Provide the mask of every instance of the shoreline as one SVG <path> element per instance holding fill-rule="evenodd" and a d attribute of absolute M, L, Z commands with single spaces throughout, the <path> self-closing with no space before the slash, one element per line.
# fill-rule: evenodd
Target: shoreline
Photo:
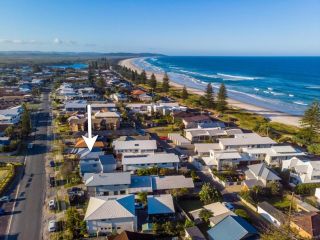
<path fill-rule="evenodd" d="M 299 120 L 300 122 L 301 117 L 295 116 L 261 107 L 250 104 L 245 103 L 232 99 L 228 98 L 227 100 L 229 105 L 233 107 L 233 108 L 242 109 L 248 112 L 258 114 L 270 119 L 272 121 L 281 123 L 294 126 L 296 127 L 300 127 Z M 121 60 L 118 65 L 124 66 L 133 70 L 135 70 L 139 73 L 141 73 L 143 69 L 140 68 L 133 64 L 132 61 L 137 58 L 131 58 L 129 59 Z M 186 86 L 189 92 L 194 94 L 203 95 L 204 91 Z M 183 88 L 183 85 L 174 82 L 170 79 L 170 85 L 176 88 L 181 89 Z M 163 79 L 164 74 L 160 73 L 154 73 L 156 77 L 158 82 L 162 82 L 162 77 Z M 146 71 L 148 78 L 150 77 L 153 72 Z"/>

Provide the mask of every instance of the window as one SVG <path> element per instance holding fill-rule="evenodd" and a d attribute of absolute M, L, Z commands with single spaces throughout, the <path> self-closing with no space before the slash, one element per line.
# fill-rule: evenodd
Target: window
<path fill-rule="evenodd" d="M 125 194 L 127 192 L 125 190 L 121 190 L 120 193 L 121 194 Z"/>
<path fill-rule="evenodd" d="M 118 191 L 114 191 L 114 195 L 118 195 Z"/>

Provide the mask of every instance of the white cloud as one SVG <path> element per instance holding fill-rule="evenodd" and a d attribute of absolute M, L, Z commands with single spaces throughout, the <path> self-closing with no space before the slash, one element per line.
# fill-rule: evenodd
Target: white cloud
<path fill-rule="evenodd" d="M 57 38 L 54 38 L 53 43 L 56 44 L 62 44 L 63 43 L 61 39 Z"/>
<path fill-rule="evenodd" d="M 65 41 L 66 40 L 61 40 L 61 39 L 56 37 L 56 38 L 53 39 L 53 43 L 55 44 L 59 44 L 72 45 L 76 45 L 77 43 L 77 42 L 73 40 L 69 40 Z"/>
<path fill-rule="evenodd" d="M 0 39 L 0 43 L 15 44 L 37 44 L 41 43 L 41 42 L 34 40 L 28 40 L 12 39 Z"/>

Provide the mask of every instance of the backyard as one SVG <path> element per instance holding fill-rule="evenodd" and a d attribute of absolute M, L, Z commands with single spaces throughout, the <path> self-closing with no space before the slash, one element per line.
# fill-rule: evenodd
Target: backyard
<path fill-rule="evenodd" d="M 180 199 L 178 203 L 179 203 L 180 206 L 185 212 L 189 212 L 200 208 L 204 205 L 203 204 L 200 200 L 201 199 L 193 198 L 191 199 Z"/>

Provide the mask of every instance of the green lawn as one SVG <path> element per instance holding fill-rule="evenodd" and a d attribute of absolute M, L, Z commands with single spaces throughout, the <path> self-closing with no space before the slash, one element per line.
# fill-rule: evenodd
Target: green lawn
<path fill-rule="evenodd" d="M 268 199 L 268 202 L 271 204 L 275 207 L 279 209 L 284 209 L 282 210 L 289 209 L 291 202 L 290 198 L 289 198 L 285 196 L 281 198 L 274 198 Z"/>
<path fill-rule="evenodd" d="M 189 212 L 200 208 L 204 205 L 203 204 L 199 199 L 181 199 L 183 200 L 179 200 L 179 204 L 184 211 Z"/>
<path fill-rule="evenodd" d="M 172 125 L 167 125 L 169 126 L 162 127 L 158 127 L 148 128 L 147 130 L 152 133 L 156 133 L 158 136 L 163 137 L 163 136 L 167 137 L 168 135 L 168 133 L 179 133 L 179 131 L 176 131 Z"/>

